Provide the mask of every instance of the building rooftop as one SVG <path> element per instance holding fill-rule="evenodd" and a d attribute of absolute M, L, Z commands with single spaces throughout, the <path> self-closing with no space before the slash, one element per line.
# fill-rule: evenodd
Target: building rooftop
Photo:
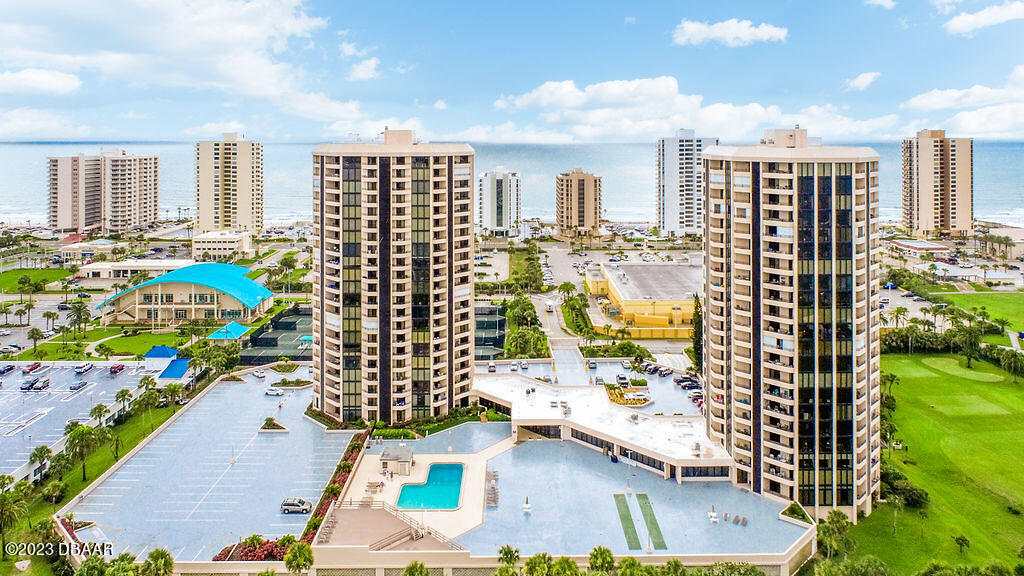
<path fill-rule="evenodd" d="M 457 143 L 426 143 L 415 140 L 412 130 L 384 130 L 382 139 L 372 141 L 322 144 L 314 148 L 314 154 L 331 155 L 428 155 L 434 154 L 449 155 L 465 155 L 474 153 L 473 148 L 467 144 Z"/>
<path fill-rule="evenodd" d="M 246 235 L 250 235 L 250 232 L 242 230 L 234 230 L 226 229 L 224 230 L 213 230 L 195 236 L 192 240 L 233 240 L 238 239 Z"/>
<path fill-rule="evenodd" d="M 551 386 L 530 377 L 511 373 L 477 373 L 474 377 L 473 390 L 501 400 L 511 405 L 511 416 L 514 424 L 532 425 L 568 421 L 580 427 L 596 431 L 670 460 L 689 460 L 708 465 L 730 465 L 732 461 L 725 449 L 707 438 L 703 416 L 654 416 L 610 402 L 603 386 Z"/>
<path fill-rule="evenodd" d="M 396 445 L 389 445 L 384 447 L 380 455 L 380 461 L 386 461 L 409 462 L 413 460 L 413 447 L 403 443 Z"/>
<path fill-rule="evenodd" d="M 703 283 L 701 266 L 681 263 L 606 263 L 600 264 L 605 276 L 614 286 L 624 300 L 673 300 L 692 299 L 693 295 L 700 292 Z"/>
<path fill-rule="evenodd" d="M 273 293 L 263 285 L 245 276 L 250 270 L 241 266 L 219 263 L 202 263 L 177 269 L 147 281 L 111 297 L 99 305 L 101 307 L 122 295 L 142 287 L 167 283 L 181 283 L 201 285 L 224 293 L 234 298 L 249 308 L 254 308 L 266 299 L 272 297 Z"/>
<path fill-rule="evenodd" d="M 178 354 L 178 350 L 168 346 L 158 345 L 150 349 L 144 356 L 146 358 L 176 358 Z"/>
<path fill-rule="evenodd" d="M 766 130 L 763 139 L 756 145 L 711 146 L 703 151 L 704 158 L 739 160 L 754 158 L 762 161 L 776 159 L 787 161 L 806 159 L 827 159 L 837 161 L 879 161 L 879 156 L 871 147 L 843 146 L 822 146 L 819 138 L 808 137 L 807 131 L 798 127 L 791 129 L 774 129 Z"/>
<path fill-rule="evenodd" d="M 143 270 L 148 269 L 162 270 L 167 269 L 180 268 L 196 264 L 196 261 L 191 259 L 130 259 L 119 261 L 108 261 L 94 262 L 81 266 L 81 272 L 109 270 L 127 268 Z"/>
<path fill-rule="evenodd" d="M 184 358 L 172 360 L 159 376 L 162 379 L 178 379 L 183 377 L 187 373 L 189 366 L 189 360 Z"/>
<path fill-rule="evenodd" d="M 221 327 L 206 337 L 206 339 L 213 340 L 234 340 L 239 338 L 249 331 L 250 328 L 234 321 L 233 321 Z"/>
<path fill-rule="evenodd" d="M 925 240 L 920 240 L 912 239 L 908 240 L 900 239 L 890 241 L 892 244 L 898 247 L 919 251 L 950 251 L 949 247 L 945 245 Z"/>

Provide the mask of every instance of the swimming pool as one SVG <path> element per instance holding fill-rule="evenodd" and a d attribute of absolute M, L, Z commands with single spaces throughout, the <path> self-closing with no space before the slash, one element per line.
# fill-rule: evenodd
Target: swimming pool
<path fill-rule="evenodd" d="M 463 464 L 430 464 L 428 471 L 427 481 L 423 484 L 407 484 L 402 487 L 398 499 L 397 508 L 407 510 L 449 510 L 457 508 L 459 504 L 463 468 Z"/>

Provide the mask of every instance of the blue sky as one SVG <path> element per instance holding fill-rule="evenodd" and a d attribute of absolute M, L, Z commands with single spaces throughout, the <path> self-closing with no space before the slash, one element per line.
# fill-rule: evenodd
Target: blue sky
<path fill-rule="evenodd" d="M 978 138 L 1024 139 L 1024 0 L 781 0 L 698 2 L 332 2 L 319 0 L 81 1 L 71 2 L 0 0 L 0 140 L 53 139 L 196 139 L 235 129 L 266 141 L 312 141 L 374 135 L 385 126 L 414 128 L 425 138 L 507 142 L 644 142 L 686 126 L 727 141 L 750 141 L 767 127 L 798 123 L 824 138 L 846 141 L 895 139 L 927 126 Z"/>

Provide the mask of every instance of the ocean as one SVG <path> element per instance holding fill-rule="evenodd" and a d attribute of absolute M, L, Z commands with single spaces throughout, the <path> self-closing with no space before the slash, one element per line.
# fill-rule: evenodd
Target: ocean
<path fill-rule="evenodd" d="M 522 180 L 522 209 L 525 217 L 553 218 L 554 206 L 554 178 L 559 173 L 577 166 L 603 177 L 603 203 L 607 218 L 614 221 L 653 221 L 655 216 L 655 144 L 588 144 L 562 145 L 498 144 L 475 143 L 477 173 L 499 166 L 519 172 Z M 102 148 L 124 148 L 131 153 L 153 153 L 161 155 L 161 217 L 177 217 L 179 209 L 194 205 L 194 155 L 192 142 L 168 143 L 129 142 L 117 143 L 83 142 L 79 143 L 0 143 L 0 223 L 43 223 L 46 218 L 47 186 L 46 157 L 98 152 Z M 975 212 L 976 218 L 1024 227 L 1024 142 L 976 141 L 974 162 Z M 265 214 L 268 223 L 284 223 L 312 218 L 312 143 L 264 143 Z M 898 142 L 866 143 L 880 154 L 880 217 L 897 220 L 900 212 L 900 163 Z"/>

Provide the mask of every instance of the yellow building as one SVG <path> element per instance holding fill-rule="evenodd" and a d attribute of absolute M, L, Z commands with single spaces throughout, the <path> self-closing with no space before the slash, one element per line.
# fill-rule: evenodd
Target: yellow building
<path fill-rule="evenodd" d="M 595 295 L 606 296 L 610 302 L 604 307 L 605 314 L 621 321 L 629 330 L 631 337 L 646 338 L 688 338 L 692 336 L 692 324 L 694 308 L 694 294 L 698 292 L 702 283 L 700 267 L 683 263 L 605 263 L 588 271 L 586 280 L 589 291 Z M 591 317 L 597 332 L 603 332 L 604 323 Z"/>

